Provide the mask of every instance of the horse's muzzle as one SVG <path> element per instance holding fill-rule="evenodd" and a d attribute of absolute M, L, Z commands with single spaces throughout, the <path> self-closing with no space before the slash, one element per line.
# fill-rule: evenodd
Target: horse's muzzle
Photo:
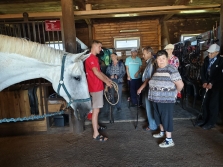
<path fill-rule="evenodd" d="M 84 102 L 73 104 L 72 105 L 72 106 L 74 110 L 74 115 L 77 119 L 82 120 L 84 120 L 89 112 L 92 110 L 91 105 L 91 101 L 86 101 L 88 102 Z"/>

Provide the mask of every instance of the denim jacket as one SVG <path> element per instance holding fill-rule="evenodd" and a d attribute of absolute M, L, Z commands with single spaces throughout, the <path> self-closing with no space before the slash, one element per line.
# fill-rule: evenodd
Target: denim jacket
<path fill-rule="evenodd" d="M 155 62 L 154 64 L 155 60 L 152 56 L 152 58 L 148 59 L 146 62 L 147 65 L 144 71 L 142 77 L 142 79 L 143 83 L 146 79 L 150 79 L 155 71 L 155 67 L 156 69 L 155 64 Z"/>
<path fill-rule="evenodd" d="M 119 70 L 119 74 L 117 76 L 118 83 L 123 83 L 124 82 L 123 78 L 126 72 L 125 69 L 124 64 L 120 61 L 118 61 Z M 106 74 L 110 79 L 111 73 L 111 68 L 113 65 L 113 63 L 110 63 L 107 68 L 106 73 Z"/>

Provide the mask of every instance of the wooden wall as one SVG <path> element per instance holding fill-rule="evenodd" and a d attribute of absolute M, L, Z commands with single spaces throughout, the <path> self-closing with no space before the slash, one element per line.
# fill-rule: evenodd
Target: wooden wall
<path fill-rule="evenodd" d="M 176 19 L 170 20 L 165 22 L 167 30 L 165 30 L 165 26 L 162 24 L 162 45 L 163 45 L 167 44 L 164 42 L 166 42 L 165 38 L 169 39 L 169 43 L 175 43 L 180 42 L 182 33 L 183 34 L 196 34 L 203 33 L 207 31 L 212 30 L 214 25 L 216 24 L 216 20 L 219 26 L 219 17 L 213 17 L 211 18 L 199 18 L 181 19 Z M 167 35 L 166 36 L 165 31 L 167 31 Z"/>
<path fill-rule="evenodd" d="M 89 44 L 89 37 L 88 33 L 89 35 L 88 27 L 79 27 L 77 28 L 76 29 L 76 37 L 81 40 L 84 44 L 88 46 Z"/>
<path fill-rule="evenodd" d="M 4 91 L 0 92 L 0 119 L 7 118 L 27 117 L 31 116 L 28 94 L 28 90 L 20 90 L 18 91 Z M 28 121 L 12 123 L 4 123 L 0 124 L 0 129 L 1 133 L 0 135 L 24 134 L 39 131 L 47 131 L 47 123 L 46 119 L 41 119 L 43 120 L 32 121 Z M 39 115 L 42 115 L 42 113 L 45 113 L 45 106 L 42 111 L 40 99 L 43 98 L 43 106 L 44 104 L 44 97 L 40 97 L 40 90 L 38 87 L 37 92 L 39 113 Z"/>
<path fill-rule="evenodd" d="M 95 22 L 93 25 L 93 38 L 102 42 L 104 48 L 105 47 L 110 48 L 114 48 L 114 38 L 119 38 L 136 37 L 140 37 L 140 52 L 143 47 L 148 46 L 154 47 L 153 48 L 155 52 L 161 47 L 161 34 L 159 20 L 139 20 L 135 19 L 134 21 L 126 21 L 115 19 L 117 20 L 106 21 L 102 22 L 102 21 Z M 123 33 L 119 31 L 121 30 L 127 30 L 129 29 L 136 29 L 140 30 L 137 32 Z"/>

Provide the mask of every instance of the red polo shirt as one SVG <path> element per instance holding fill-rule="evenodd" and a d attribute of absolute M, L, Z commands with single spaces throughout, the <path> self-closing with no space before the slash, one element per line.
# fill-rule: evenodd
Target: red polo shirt
<path fill-rule="evenodd" d="M 100 68 L 99 61 L 97 57 L 94 55 L 92 54 L 86 59 L 85 64 L 86 74 L 87 78 L 88 86 L 90 92 L 98 92 L 103 90 L 104 88 L 103 83 L 93 72 L 92 68 L 95 67 L 99 70 L 97 71 L 101 71 Z"/>

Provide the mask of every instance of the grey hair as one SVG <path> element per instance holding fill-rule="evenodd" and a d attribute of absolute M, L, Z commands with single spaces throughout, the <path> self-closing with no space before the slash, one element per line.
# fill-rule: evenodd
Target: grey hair
<path fill-rule="evenodd" d="M 151 52 L 153 54 L 154 51 L 153 51 L 152 47 L 148 46 L 147 46 L 143 48 L 142 51 L 146 50 L 147 52 Z"/>

